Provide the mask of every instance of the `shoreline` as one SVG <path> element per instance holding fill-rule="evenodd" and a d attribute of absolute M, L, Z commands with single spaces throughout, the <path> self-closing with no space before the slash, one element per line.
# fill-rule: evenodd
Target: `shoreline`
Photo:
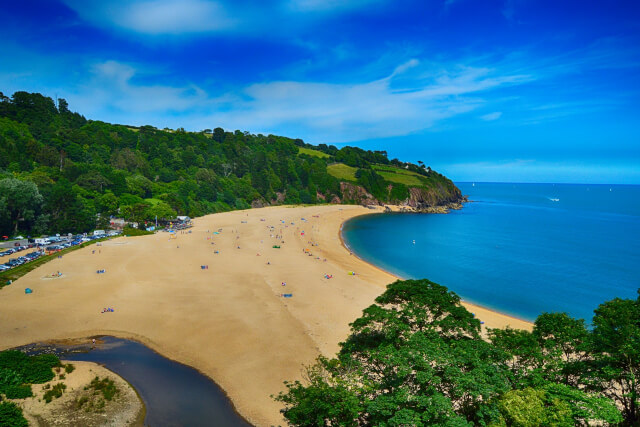
<path fill-rule="evenodd" d="M 533 326 L 533 322 L 523 318 L 492 308 L 477 303 L 466 299 L 460 294 L 461 304 L 474 313 L 477 311 L 488 313 L 492 313 L 501 317 L 512 319 L 516 323 L 522 326 L 528 326 L 527 330 L 530 330 Z M 366 260 L 359 255 L 349 246 L 344 237 L 343 232 L 343 227 L 347 222 L 359 217 L 376 214 L 384 214 L 390 212 L 365 212 L 359 215 L 353 216 L 347 219 L 340 225 L 339 232 L 339 238 L 342 245 L 350 254 L 366 264 L 384 273 L 394 277 L 398 280 L 409 280 L 410 278 L 398 275 Z M 483 334 L 486 330 L 483 323 Z M 396 211 L 392 211 L 391 213 L 399 213 Z M 421 213 L 428 215 L 433 213 Z"/>
<path fill-rule="evenodd" d="M 283 382 L 302 379 L 304 366 L 312 365 L 319 355 L 333 357 L 349 333 L 349 326 L 397 277 L 350 254 L 341 240 L 340 226 L 347 220 L 358 215 L 380 212 L 355 205 L 287 206 L 228 212 L 197 218 L 192 229 L 171 240 L 166 233 L 135 237 L 120 237 L 103 245 L 100 254 L 81 249 L 36 269 L 0 291 L 0 348 L 9 348 L 36 342 L 106 335 L 135 340 L 164 357 L 195 369 L 218 385 L 239 415 L 253 425 L 263 426 L 283 424 L 280 405 L 269 397 L 285 389 Z M 485 309 L 477 309 L 475 315 L 491 327 L 531 325 Z M 49 269 L 61 270 L 66 276 L 56 281 L 40 280 Z M 115 307 L 114 313 L 101 313 L 102 307 Z M 35 291 L 31 295 L 23 294 L 27 285 Z M 106 269 L 106 274 L 95 275 L 96 269 Z"/>

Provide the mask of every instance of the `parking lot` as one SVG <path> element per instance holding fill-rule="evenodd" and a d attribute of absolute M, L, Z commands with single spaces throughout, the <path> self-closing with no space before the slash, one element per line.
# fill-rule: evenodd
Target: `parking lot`
<path fill-rule="evenodd" d="M 37 259 L 46 254 L 48 254 L 105 237 L 117 235 L 121 233 L 113 231 L 108 233 L 93 235 L 82 235 L 59 237 L 61 236 L 51 236 L 47 238 L 11 240 L 0 243 L 0 272 L 6 271 Z"/>

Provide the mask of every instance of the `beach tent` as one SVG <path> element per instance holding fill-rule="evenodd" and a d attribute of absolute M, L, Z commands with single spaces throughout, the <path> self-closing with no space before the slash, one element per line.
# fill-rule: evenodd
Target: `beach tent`
<path fill-rule="evenodd" d="M 26 288 L 25 290 L 25 294 L 31 294 L 33 292 L 31 288 Z"/>

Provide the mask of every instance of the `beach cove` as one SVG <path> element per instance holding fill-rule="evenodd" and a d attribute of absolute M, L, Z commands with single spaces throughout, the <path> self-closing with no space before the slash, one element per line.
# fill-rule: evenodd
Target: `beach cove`
<path fill-rule="evenodd" d="M 168 233 L 132 238 L 122 237 L 104 243 L 98 253 L 86 247 L 40 267 L 0 291 L 0 350 L 45 340 L 107 335 L 135 340 L 169 358 L 195 368 L 219 384 L 228 395 L 238 412 L 250 422 L 258 426 L 283 423 L 278 404 L 269 397 L 284 389 L 283 381 L 301 379 L 304 365 L 310 365 L 319 354 L 333 356 L 349 331 L 349 325 L 396 277 L 350 254 L 341 241 L 340 228 L 345 221 L 360 215 L 382 212 L 382 208 L 368 209 L 361 206 L 333 205 L 305 207 L 272 207 L 210 215 L 196 219 L 193 228 L 170 239 Z M 489 327 L 532 328 L 530 323 L 467 303 L 468 308 Z M 65 276 L 54 281 L 42 279 L 53 271 L 61 271 Z M 33 293 L 25 296 L 26 287 L 33 289 Z"/>

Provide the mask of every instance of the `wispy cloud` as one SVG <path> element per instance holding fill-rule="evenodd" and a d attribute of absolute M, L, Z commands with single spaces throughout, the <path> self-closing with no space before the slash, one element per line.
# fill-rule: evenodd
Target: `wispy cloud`
<path fill-rule="evenodd" d="M 75 88 L 68 96 L 73 108 L 92 118 L 132 124 L 155 124 L 162 125 L 170 117 L 182 112 L 194 110 L 211 102 L 206 93 L 196 85 L 187 85 L 183 87 L 176 87 L 164 85 L 147 85 L 133 83 L 134 77 L 145 74 L 145 70 L 115 61 L 107 61 L 94 64 L 90 66 L 89 79 Z"/>
<path fill-rule="evenodd" d="M 106 2 L 91 0 L 66 0 L 68 6 L 75 10 L 80 17 L 99 26 L 110 25 L 122 29 L 150 35 L 167 34 L 184 34 L 210 32 L 225 30 L 232 28 L 237 24 L 237 20 L 231 17 L 223 5 L 217 2 L 205 0 L 157 0 L 127 1 L 117 0 Z"/>
<path fill-rule="evenodd" d="M 144 84 L 144 76 L 154 72 L 139 66 L 113 61 L 97 62 L 90 67 L 90 78 L 76 87 L 69 99 L 73 107 L 93 118 L 137 124 L 147 123 L 163 127 L 186 127 L 195 130 L 213 126 L 267 133 L 277 133 L 300 136 L 310 141 L 336 143 L 411 134 L 431 127 L 443 120 L 471 111 L 485 104 L 482 94 L 493 89 L 523 82 L 525 77 L 517 75 L 499 75 L 493 70 L 456 66 L 440 71 L 436 78 L 426 83 L 412 78 L 423 73 L 417 60 L 410 60 L 392 68 L 390 75 L 380 79 L 359 83 L 345 83 L 286 81 L 256 83 L 217 95 L 192 84 L 177 86 Z M 401 74 L 403 85 L 396 87 L 395 81 Z"/>
<path fill-rule="evenodd" d="M 382 0 L 289 0 L 287 4 L 288 8 L 294 11 L 313 12 L 339 11 L 355 9 L 363 7 L 373 3 L 381 3 Z"/>
<path fill-rule="evenodd" d="M 146 35 L 190 35 L 212 33 L 256 33 L 276 35 L 288 28 L 300 28 L 307 22 L 319 19 L 327 15 L 343 13 L 364 8 L 384 1 L 382 0 L 273 0 L 262 2 L 238 2 L 226 0 L 113 0 L 106 2 L 99 0 L 62 0 L 84 20 L 100 27 L 114 28 Z"/>
<path fill-rule="evenodd" d="M 294 129 L 297 135 L 306 135 L 316 142 L 340 142 L 405 135 L 430 128 L 440 121 L 474 110 L 485 102 L 480 96 L 484 91 L 524 81 L 524 76 L 511 75 L 499 76 L 487 69 L 481 70 L 465 67 L 456 67 L 447 71 L 430 83 L 397 88 L 392 84 L 395 77 L 400 73 L 417 66 L 417 62 L 409 61 L 396 68 L 388 77 L 358 84 L 349 84 L 285 81 L 253 84 L 243 89 L 237 94 L 227 95 L 223 101 L 229 110 L 212 114 L 211 119 L 232 127 L 257 129 L 272 132 L 281 129 Z"/>
<path fill-rule="evenodd" d="M 492 113 L 486 114 L 481 116 L 480 118 L 485 121 L 493 121 L 497 120 L 502 116 L 502 112 L 494 112 Z"/>

